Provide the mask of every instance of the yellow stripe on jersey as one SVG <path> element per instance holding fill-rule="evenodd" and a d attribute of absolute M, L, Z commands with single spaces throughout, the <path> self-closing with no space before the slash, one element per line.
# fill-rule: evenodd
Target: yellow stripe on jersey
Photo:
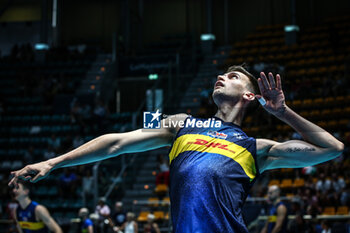
<path fill-rule="evenodd" d="M 273 223 L 277 221 L 277 216 L 275 215 L 270 215 L 272 216 L 268 216 L 268 222 Z"/>
<path fill-rule="evenodd" d="M 209 136 L 198 134 L 186 134 L 177 138 L 174 143 L 171 151 L 169 155 L 170 163 L 181 153 L 188 151 L 194 151 L 212 153 L 220 154 L 231 158 L 235 161 L 240 164 L 246 174 L 251 180 L 255 178 L 256 174 L 255 162 L 253 157 L 251 153 L 247 149 L 232 142 L 226 140 L 215 138 Z"/>
<path fill-rule="evenodd" d="M 39 230 L 45 227 L 44 223 L 42 222 L 33 222 L 19 221 L 19 224 L 22 229 L 33 230 Z"/>

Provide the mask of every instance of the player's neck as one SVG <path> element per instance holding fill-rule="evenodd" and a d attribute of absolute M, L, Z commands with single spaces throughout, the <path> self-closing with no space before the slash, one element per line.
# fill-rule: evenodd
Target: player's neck
<path fill-rule="evenodd" d="M 20 205 L 22 209 L 24 209 L 31 203 L 31 199 L 29 197 L 25 197 L 22 199 L 18 200 L 19 204 Z"/>
<path fill-rule="evenodd" d="M 226 103 L 222 103 L 219 107 L 218 105 L 218 110 L 215 115 L 215 117 L 217 117 L 221 119 L 225 122 L 231 122 L 235 124 L 240 126 L 242 122 L 244 115 L 244 111 L 242 111 L 242 107 L 240 102 L 239 102 L 234 105 Z"/>
<path fill-rule="evenodd" d="M 278 204 L 280 202 L 280 198 L 278 198 L 274 201 L 274 205 Z"/>

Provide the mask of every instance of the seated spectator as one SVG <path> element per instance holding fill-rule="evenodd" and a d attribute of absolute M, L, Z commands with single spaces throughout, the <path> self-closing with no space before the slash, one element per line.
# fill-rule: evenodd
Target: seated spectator
<path fill-rule="evenodd" d="M 167 162 L 164 158 L 163 155 L 161 155 L 158 157 L 158 161 L 159 171 L 161 171 L 157 174 L 156 181 L 156 185 L 163 184 L 169 185 L 169 166 Z"/>
<path fill-rule="evenodd" d="M 328 178 L 327 180 L 324 173 L 322 173 L 321 172 L 320 177 L 317 183 L 316 184 L 316 189 L 317 191 L 321 191 L 323 194 L 327 193 L 327 192 L 331 187 L 331 182 Z"/>
<path fill-rule="evenodd" d="M 81 220 L 80 225 L 81 232 L 86 233 L 94 233 L 94 228 L 92 220 L 88 217 L 89 213 L 89 210 L 86 208 L 81 208 L 79 211 L 79 217 Z"/>
<path fill-rule="evenodd" d="M 331 227 L 329 221 L 325 220 L 323 220 L 321 224 L 322 229 L 322 233 L 331 233 L 332 231 L 331 232 Z"/>
<path fill-rule="evenodd" d="M 121 228 L 116 227 L 112 229 L 115 231 L 113 232 L 117 232 L 119 233 L 119 231 L 123 231 L 125 233 L 138 233 L 138 225 L 136 221 L 134 220 L 135 216 L 135 214 L 131 212 L 128 212 L 127 215 L 127 219 L 125 223 L 123 224 Z"/>
<path fill-rule="evenodd" d="M 144 233 L 160 233 L 160 230 L 158 224 L 154 222 L 155 218 L 156 217 L 152 214 L 148 214 L 147 218 L 147 222 L 144 226 Z"/>
<path fill-rule="evenodd" d="M 110 218 L 110 212 L 111 212 L 109 207 L 106 203 L 106 198 L 102 197 L 99 200 L 97 205 L 95 209 L 95 212 L 98 216 L 98 232 L 106 232 L 106 230 L 109 226 L 109 221 L 106 225 L 105 220 Z"/>
<path fill-rule="evenodd" d="M 118 200 L 115 204 L 115 211 L 113 215 L 113 219 L 114 223 L 115 226 L 120 227 L 126 222 L 126 213 L 123 209 L 123 203 L 119 201 Z"/>
<path fill-rule="evenodd" d="M 343 178 L 338 176 L 337 173 L 333 173 L 332 175 L 332 179 L 331 183 L 332 187 L 335 191 L 335 192 L 339 194 L 345 186 L 346 184 Z"/>

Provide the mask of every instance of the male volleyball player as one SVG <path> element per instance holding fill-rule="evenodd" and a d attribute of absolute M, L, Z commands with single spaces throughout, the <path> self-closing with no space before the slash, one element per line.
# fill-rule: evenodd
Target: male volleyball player
<path fill-rule="evenodd" d="M 335 158 L 342 153 L 344 145 L 329 133 L 305 119 L 293 111 L 286 105 L 281 83 L 280 75 L 273 76 L 270 72 L 267 76 L 262 72 L 256 86 L 256 79 L 241 66 L 233 66 L 224 74 L 217 77 L 213 92 L 213 98 L 218 108 L 214 120 L 222 123 L 204 127 L 198 127 L 205 124 L 205 120 L 190 117 L 185 114 L 175 115 L 162 120 L 162 125 L 171 125 L 157 130 L 147 131 L 142 129 L 126 133 L 102 135 L 74 150 L 58 157 L 38 163 L 26 166 L 20 170 L 12 172 L 13 177 L 9 184 L 15 184 L 19 178 L 29 179 L 35 182 L 45 177 L 54 169 L 88 163 L 114 157 L 120 154 L 145 151 L 172 145 L 169 155 L 170 163 L 170 185 L 171 213 L 174 232 L 248 232 L 242 217 L 242 207 L 250 188 L 260 173 L 272 169 L 287 167 L 294 168 L 309 166 L 324 162 Z M 247 136 L 240 127 L 247 108 L 256 98 L 262 101 L 264 109 L 295 129 L 305 140 L 292 140 L 281 143 L 267 139 L 255 139 Z M 256 95 L 257 91 L 259 85 L 261 95 Z M 187 122 L 191 123 L 186 127 Z"/>
<path fill-rule="evenodd" d="M 55 233 L 62 233 L 61 229 L 54 219 L 51 216 L 48 210 L 44 206 L 39 204 L 35 202 L 30 199 L 29 194 L 30 190 L 29 183 L 19 179 L 17 186 L 13 188 L 13 192 L 15 199 L 19 202 L 19 206 L 18 206 L 14 215 L 17 226 L 18 231 L 21 233 L 48 233 L 49 230 Z"/>

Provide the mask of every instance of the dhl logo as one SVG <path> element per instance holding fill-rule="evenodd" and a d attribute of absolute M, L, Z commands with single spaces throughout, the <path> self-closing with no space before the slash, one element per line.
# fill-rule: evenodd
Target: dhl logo
<path fill-rule="evenodd" d="M 235 153 L 235 151 L 229 149 L 227 144 L 218 143 L 214 142 L 210 142 L 202 139 L 194 139 L 197 140 L 193 142 L 193 141 L 188 142 L 187 144 L 194 144 L 204 146 L 208 148 L 217 148 L 229 151 L 230 152 Z"/>

